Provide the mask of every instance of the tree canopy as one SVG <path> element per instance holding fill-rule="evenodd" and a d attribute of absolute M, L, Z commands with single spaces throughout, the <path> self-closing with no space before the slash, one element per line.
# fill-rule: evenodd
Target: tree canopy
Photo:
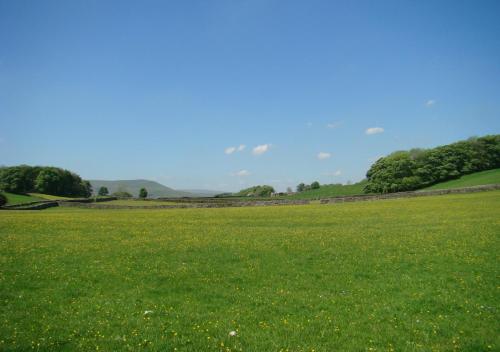
<path fill-rule="evenodd" d="M 90 197 L 92 191 L 92 187 L 88 181 L 82 180 L 80 176 L 70 171 L 54 167 L 48 167 L 22 165 L 10 167 L 0 167 L 0 189 L 9 192 L 21 194 L 25 193 L 34 192 L 60 196 Z"/>
<path fill-rule="evenodd" d="M 145 189 L 147 188 L 141 188 L 139 192 L 139 198 L 147 198 L 148 194 L 147 190 Z"/>
<path fill-rule="evenodd" d="M 98 191 L 98 195 L 101 196 L 107 196 L 109 193 L 109 191 L 107 187 L 103 186 L 101 186 Z"/>
<path fill-rule="evenodd" d="M 395 152 L 386 157 L 381 158 L 373 164 L 367 173 L 368 182 L 365 187 L 365 192 L 384 193 L 414 190 L 459 177 L 466 174 L 500 167 L 500 135 L 491 135 L 479 138 L 474 138 L 431 149 L 415 149 Z"/>
<path fill-rule="evenodd" d="M 275 191 L 273 187 L 268 185 L 257 185 L 259 186 L 255 186 L 248 188 L 244 189 L 234 195 L 238 196 L 246 196 L 263 197 L 267 197 L 274 193 Z"/>

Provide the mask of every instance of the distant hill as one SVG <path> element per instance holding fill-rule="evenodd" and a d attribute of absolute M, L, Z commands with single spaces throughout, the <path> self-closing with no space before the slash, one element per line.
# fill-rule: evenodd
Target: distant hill
<path fill-rule="evenodd" d="M 191 193 L 196 195 L 200 197 L 212 197 L 219 194 L 224 193 L 224 191 L 207 190 L 203 189 L 181 189 L 183 190 L 179 190 L 179 191 Z"/>
<path fill-rule="evenodd" d="M 465 187 L 481 185 L 494 184 L 500 184 L 500 169 L 492 169 L 494 170 L 489 170 L 475 173 L 463 176 L 457 179 L 444 182 L 436 184 L 427 188 L 431 190 L 436 189 L 445 189 Z"/>
<path fill-rule="evenodd" d="M 135 197 L 137 197 L 140 189 L 144 187 L 148 192 L 148 198 L 169 197 L 194 197 L 199 195 L 197 194 L 173 189 L 154 181 L 138 179 L 140 180 L 118 180 L 114 181 L 98 180 L 89 180 L 92 186 L 94 194 L 96 193 L 101 186 L 107 187 L 110 193 L 110 194 L 119 191 L 125 191 L 130 193 Z"/>

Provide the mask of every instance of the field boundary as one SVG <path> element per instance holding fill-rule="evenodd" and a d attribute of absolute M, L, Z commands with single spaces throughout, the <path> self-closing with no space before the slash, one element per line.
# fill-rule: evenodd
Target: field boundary
<path fill-rule="evenodd" d="M 500 184 L 493 184 L 489 185 L 484 185 L 438 190 L 424 190 L 401 192 L 380 194 L 349 196 L 334 197 L 320 200 L 320 204 L 331 204 L 347 202 L 366 201 L 389 199 L 405 198 L 416 197 L 431 196 L 453 194 L 471 193 L 496 190 L 500 190 Z"/>
<path fill-rule="evenodd" d="M 194 203 L 182 202 L 181 204 L 137 206 L 133 205 L 117 205 L 101 204 L 107 201 L 114 199 L 107 198 L 102 200 L 86 199 L 82 200 L 76 199 L 68 200 L 40 201 L 1 207 L 0 209 L 7 210 L 40 210 L 52 207 L 72 207 L 98 209 L 171 209 L 194 208 L 215 208 L 238 207 L 254 207 L 269 206 L 292 205 L 305 205 L 319 202 L 311 199 L 299 200 L 276 199 L 270 200 L 232 200 L 212 202 Z M 438 190 L 426 190 L 379 194 L 358 195 L 350 196 L 342 196 L 320 199 L 319 204 L 333 204 L 349 202 L 369 201 L 404 198 L 444 195 L 451 194 L 460 194 L 480 192 L 496 190 L 500 190 L 500 184 L 492 184 L 459 188 Z"/>

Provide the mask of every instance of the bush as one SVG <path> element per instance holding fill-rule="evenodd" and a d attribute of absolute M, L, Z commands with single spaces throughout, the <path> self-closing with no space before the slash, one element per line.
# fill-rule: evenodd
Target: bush
<path fill-rule="evenodd" d="M 133 197 L 132 194 L 129 193 L 125 191 L 116 191 L 118 192 L 114 192 L 111 196 L 119 198 L 131 198 Z"/>
<path fill-rule="evenodd" d="M 148 194 L 147 190 L 145 188 L 141 188 L 139 192 L 139 198 L 145 199 L 146 197 L 147 199 Z"/>
<path fill-rule="evenodd" d="M 269 197 L 272 193 L 276 192 L 272 186 L 264 185 L 258 185 L 260 186 L 255 186 L 245 189 L 244 189 L 234 195 L 237 196 L 241 196 L 260 197 Z"/>
<path fill-rule="evenodd" d="M 0 193 L 0 206 L 2 206 L 6 204 L 7 203 L 7 199 L 5 195 L 2 193 Z"/>

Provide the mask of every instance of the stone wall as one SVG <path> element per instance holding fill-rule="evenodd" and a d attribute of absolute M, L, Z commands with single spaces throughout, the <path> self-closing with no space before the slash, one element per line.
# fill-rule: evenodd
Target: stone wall
<path fill-rule="evenodd" d="M 64 202 L 60 202 L 59 205 L 65 207 L 78 207 L 98 209 L 169 209 L 192 208 L 212 208 L 235 207 L 264 206 L 293 205 L 300 205 L 309 204 L 309 200 L 274 200 L 270 201 L 250 201 L 242 202 L 208 203 L 190 203 L 166 205 L 149 205 L 145 206 L 123 205 L 113 205 L 90 203 Z"/>
<path fill-rule="evenodd" d="M 416 191 L 402 192 L 382 194 L 350 196 L 329 198 L 320 200 L 320 204 L 325 204 L 349 202 L 362 201 L 366 201 L 386 199 L 404 198 L 415 197 L 430 196 L 450 194 L 470 193 L 495 190 L 500 190 L 500 184 L 494 184 L 492 185 L 485 185 L 459 188 L 438 190 L 420 191 Z"/>

